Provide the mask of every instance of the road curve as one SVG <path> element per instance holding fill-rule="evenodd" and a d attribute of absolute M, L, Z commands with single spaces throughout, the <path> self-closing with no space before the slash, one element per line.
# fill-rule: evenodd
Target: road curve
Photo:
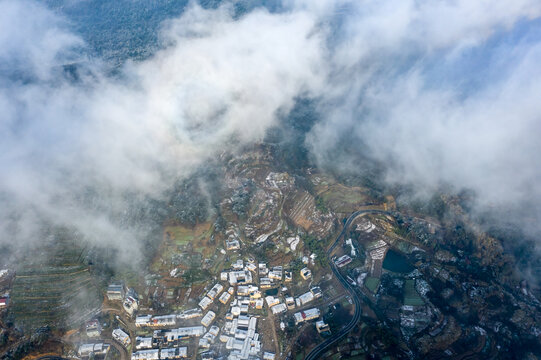
<path fill-rule="evenodd" d="M 342 330 L 318 345 L 305 357 L 305 360 L 309 360 L 320 359 L 322 354 L 323 354 L 327 351 L 329 347 L 336 343 L 349 333 L 357 324 L 359 322 L 361 315 L 361 301 L 358 294 L 342 275 L 330 257 L 332 252 L 346 232 L 353 221 L 359 216 L 372 213 L 373 214 L 388 214 L 388 212 L 381 210 L 362 210 L 352 213 L 345 223 L 342 230 L 326 253 L 329 263 L 334 274 L 354 301 L 355 309 L 354 315 L 348 324 Z"/>

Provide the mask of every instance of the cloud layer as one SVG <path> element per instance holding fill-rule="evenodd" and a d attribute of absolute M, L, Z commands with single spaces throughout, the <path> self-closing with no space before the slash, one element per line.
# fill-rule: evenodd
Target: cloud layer
<path fill-rule="evenodd" d="M 541 147 L 536 135 L 541 131 L 541 104 L 538 100 L 541 90 L 538 83 L 541 42 L 532 39 L 539 35 L 541 7 L 534 1 L 525 0 L 510 3 L 506 1 L 364 1 L 349 7 L 334 43 L 331 62 L 331 95 L 322 106 L 326 119 L 313 130 L 310 145 L 317 159 L 324 165 L 337 155 L 334 150 L 345 147 L 340 141 L 347 136 L 353 148 L 359 143 L 363 144 L 364 155 L 385 164 L 388 183 L 413 184 L 420 190 L 432 191 L 443 185 L 452 185 L 457 191 L 466 188 L 476 191 L 481 206 L 492 205 L 512 206 L 530 200 L 538 204 L 541 199 L 541 173 L 538 157 Z M 347 154 L 341 154 L 345 168 L 355 166 L 355 158 L 348 159 Z"/>
<path fill-rule="evenodd" d="M 0 243 L 40 241 L 36 235 L 41 221 L 73 226 L 97 244 L 122 248 L 146 236 L 141 229 L 119 225 L 129 195 L 158 199 L 177 179 L 187 175 L 200 164 L 224 150 L 261 140 L 267 129 L 275 124 L 277 114 L 289 111 L 298 95 L 316 98 L 321 119 L 308 136 L 307 145 L 319 165 L 358 171 L 356 149 L 362 149 L 362 156 L 384 163 L 387 183 L 413 184 L 419 189 L 435 190 L 443 184 L 476 191 L 480 207 L 498 205 L 511 208 L 522 203 L 541 204 L 540 142 L 541 86 L 538 82 L 541 57 L 540 24 L 541 8 L 536 0 L 450 1 L 284 1 L 276 13 L 259 7 L 237 18 L 229 4 L 207 11 L 192 3 L 179 18 L 164 22 L 160 36 L 163 48 L 145 61 L 124 63 L 117 76 L 109 77 L 101 60 L 83 57 L 84 41 L 70 29 L 69 21 L 36 2 L 4 0 L 0 2 L 0 178 L 0 195 L 5 205 L 0 212 Z"/>
<path fill-rule="evenodd" d="M 127 194 L 157 198 L 177 180 L 188 175 L 197 165 L 227 149 L 231 149 L 260 140 L 269 126 L 273 125 L 278 111 L 287 111 L 293 104 L 295 96 L 321 88 L 323 78 L 321 71 L 322 52 L 320 34 L 314 33 L 315 19 L 308 13 L 272 15 L 262 9 L 235 21 L 231 7 L 225 5 L 216 10 L 204 10 L 194 4 L 179 18 L 164 25 L 162 36 L 165 48 L 146 61 L 126 64 L 116 78 L 106 77 L 97 59 L 76 59 L 73 55 L 83 42 L 69 31 L 64 20 L 36 3 L 3 1 L 1 5 L 3 34 L 15 33 L 19 29 L 26 31 L 14 38 L 6 34 L 0 41 L 5 64 L 19 64 L 17 71 L 4 70 L 7 75 L 1 78 L 0 101 L 2 105 L 0 163 L 3 169 L 0 179 L 0 188 L 9 205 L 2 212 L 2 226 L 13 226 L 14 217 L 20 229 L 33 229 L 39 218 L 60 225 L 74 226 L 95 242 L 124 248 L 143 234 L 136 234 L 133 229 L 119 227 L 113 219 L 123 214 Z M 62 65 L 77 60 L 76 80 L 66 75 Z M 3 231 L 2 241 L 12 242 L 9 231 Z M 26 230 L 23 239 L 30 238 Z"/>

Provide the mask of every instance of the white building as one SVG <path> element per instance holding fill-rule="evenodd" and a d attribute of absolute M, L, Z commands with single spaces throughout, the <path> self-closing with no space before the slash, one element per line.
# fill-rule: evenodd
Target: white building
<path fill-rule="evenodd" d="M 144 349 L 148 349 L 152 348 L 152 342 L 153 338 L 151 337 L 141 337 L 137 336 L 136 339 L 136 349 L 139 350 Z"/>
<path fill-rule="evenodd" d="M 312 275 L 311 271 L 307 268 L 304 268 L 300 270 L 300 274 L 303 279 L 306 280 L 310 279 L 312 276 Z"/>
<path fill-rule="evenodd" d="M 250 271 L 246 270 L 240 270 L 236 271 L 231 271 L 229 274 L 229 281 L 230 285 L 243 284 L 249 284 L 253 283 L 253 279 L 252 274 Z"/>
<path fill-rule="evenodd" d="M 134 360 L 156 360 L 160 359 L 159 352 L 161 351 L 158 349 L 151 349 L 147 350 L 141 350 L 133 353 L 131 359 Z"/>
<path fill-rule="evenodd" d="M 233 306 L 231 309 L 231 314 L 234 316 L 239 316 L 241 312 L 240 306 Z"/>
<path fill-rule="evenodd" d="M 230 299 L 231 298 L 231 294 L 227 292 L 225 292 L 220 296 L 219 301 L 223 304 L 227 304 L 227 303 Z"/>
<path fill-rule="evenodd" d="M 299 296 L 298 298 L 302 306 L 314 300 L 314 296 L 313 293 L 309 291 Z"/>
<path fill-rule="evenodd" d="M 109 349 L 109 345 L 108 344 L 100 343 L 96 343 L 94 344 L 83 344 L 79 347 L 78 352 L 79 356 L 84 357 L 90 357 L 91 354 L 98 355 L 106 355 Z"/>
<path fill-rule="evenodd" d="M 319 334 L 320 333 L 330 331 L 329 325 L 327 324 L 322 320 L 316 322 L 316 328 Z"/>
<path fill-rule="evenodd" d="M 123 300 L 125 294 L 125 290 L 123 285 L 121 284 L 110 284 L 107 289 L 107 293 L 106 293 L 108 300 L 113 301 L 119 301 Z"/>
<path fill-rule="evenodd" d="M 210 342 L 207 338 L 201 338 L 200 337 L 198 346 L 202 348 L 206 348 L 206 349 L 210 348 L 211 343 Z"/>
<path fill-rule="evenodd" d="M 149 326 L 156 327 L 175 326 L 176 322 L 177 315 L 171 314 L 171 315 L 152 316 Z"/>
<path fill-rule="evenodd" d="M 224 288 L 223 285 L 219 284 L 215 284 L 213 287 L 207 294 L 208 297 L 213 300 L 222 292 Z"/>
<path fill-rule="evenodd" d="M 264 303 L 263 299 L 257 299 L 255 302 L 255 308 L 258 309 L 262 309 L 264 304 Z"/>
<path fill-rule="evenodd" d="M 152 317 L 151 315 L 141 315 L 136 317 L 135 322 L 136 327 L 150 326 Z"/>
<path fill-rule="evenodd" d="M 250 292 L 250 297 L 251 301 L 254 300 L 258 299 L 262 297 L 262 295 L 261 291 L 257 290 L 254 290 Z"/>
<path fill-rule="evenodd" d="M 244 267 L 248 270 L 252 272 L 255 272 L 257 268 L 257 266 L 253 263 L 249 263 Z"/>
<path fill-rule="evenodd" d="M 213 311 L 209 311 L 201 320 L 201 324 L 206 327 L 207 327 L 212 323 L 216 316 L 216 315 Z"/>
<path fill-rule="evenodd" d="M 242 296 L 248 296 L 250 293 L 250 287 L 245 285 L 240 285 L 242 286 L 238 286 L 237 291 L 237 295 Z"/>
<path fill-rule="evenodd" d="M 272 285 L 271 279 L 266 277 L 262 278 L 260 278 L 260 287 L 263 289 L 270 288 Z"/>
<path fill-rule="evenodd" d="M 286 305 L 289 310 L 291 310 L 295 308 L 295 299 L 292 297 L 286 297 L 285 302 L 286 300 Z"/>
<path fill-rule="evenodd" d="M 259 266 L 259 275 L 261 276 L 265 276 L 267 275 L 269 271 L 266 264 L 264 263 L 259 263 L 258 268 Z"/>
<path fill-rule="evenodd" d="M 171 342 L 187 337 L 197 337 L 202 336 L 205 332 L 205 328 L 202 326 L 197 326 L 193 327 L 186 327 L 173 329 L 169 330 L 164 333 L 164 337 L 167 342 Z"/>
<path fill-rule="evenodd" d="M 214 336 L 215 337 L 219 334 L 220 328 L 217 326 L 211 326 L 211 327 L 208 332 L 210 334 Z"/>
<path fill-rule="evenodd" d="M 319 286 L 315 286 L 310 289 L 310 291 L 314 296 L 315 299 L 322 297 L 322 291 L 320 287 Z"/>
<path fill-rule="evenodd" d="M 160 354 L 160 359 L 164 360 L 171 359 L 187 358 L 188 356 L 187 351 L 187 347 L 180 347 L 178 348 L 165 348 L 161 349 Z"/>
<path fill-rule="evenodd" d="M 123 303 L 123 307 L 127 314 L 131 316 L 138 310 L 138 301 L 135 297 L 127 295 L 124 299 Z"/>
<path fill-rule="evenodd" d="M 86 335 L 91 338 L 98 337 L 101 335 L 101 328 L 100 324 L 98 320 L 94 319 L 86 323 Z"/>
<path fill-rule="evenodd" d="M 213 300 L 212 300 L 206 296 L 198 303 L 198 305 L 203 311 L 205 310 L 212 304 Z"/>
<path fill-rule="evenodd" d="M 346 240 L 346 244 L 350 246 L 351 248 L 351 257 L 356 257 L 357 252 L 355 247 L 354 247 L 352 239 L 351 238 Z"/>
<path fill-rule="evenodd" d="M 267 296 L 265 299 L 267 306 L 271 307 L 276 305 L 280 303 L 280 300 L 277 298 L 272 297 L 274 296 Z"/>
<path fill-rule="evenodd" d="M 114 339 L 126 347 L 127 346 L 129 345 L 131 341 L 129 335 L 125 333 L 122 329 L 118 328 L 113 330 L 112 335 L 113 339 Z"/>
<path fill-rule="evenodd" d="M 289 271 L 285 271 L 284 274 L 284 281 L 287 282 L 291 282 L 292 280 L 292 273 Z"/>
<path fill-rule="evenodd" d="M 279 303 L 281 304 L 276 305 L 271 308 L 272 313 L 275 315 L 282 313 L 287 311 L 287 308 L 285 304 L 283 303 Z"/>
<path fill-rule="evenodd" d="M 177 316 L 178 319 L 189 319 L 202 316 L 202 312 L 201 309 L 197 308 L 193 308 L 195 309 L 190 309 L 186 310 Z"/>
<path fill-rule="evenodd" d="M 229 251 L 237 250 L 240 249 L 240 244 L 239 240 L 235 239 L 227 239 L 226 242 L 226 249 Z"/>
<path fill-rule="evenodd" d="M 340 268 L 350 263 L 351 263 L 352 259 L 348 255 L 344 255 L 335 260 L 335 262 L 336 266 L 340 267 Z"/>
<path fill-rule="evenodd" d="M 295 320 L 295 324 L 298 324 L 307 321 L 311 320 L 316 319 L 320 316 L 320 310 L 316 308 L 312 308 L 307 310 L 295 313 L 294 316 Z"/>
<path fill-rule="evenodd" d="M 282 280 L 282 271 L 280 270 L 276 270 L 272 269 L 274 270 L 270 271 L 268 277 L 271 279 L 278 280 Z"/>

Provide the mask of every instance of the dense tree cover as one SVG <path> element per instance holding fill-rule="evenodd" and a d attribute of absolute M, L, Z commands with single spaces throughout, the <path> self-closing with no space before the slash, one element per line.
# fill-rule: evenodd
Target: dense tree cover
<path fill-rule="evenodd" d="M 22 359 L 31 352 L 35 350 L 40 348 L 47 341 L 51 338 L 51 329 L 47 326 L 36 329 L 30 338 L 23 341 L 17 346 L 11 349 L 1 357 L 2 360 L 9 360 Z"/>
<path fill-rule="evenodd" d="M 469 253 L 469 254 L 473 252 L 474 248 L 475 234 L 469 230 L 463 222 L 459 221 L 453 225 L 449 226 L 444 229 L 444 242 L 451 244 Z"/>
<path fill-rule="evenodd" d="M 315 202 L 317 210 L 321 211 L 320 212 L 325 214 L 328 213 L 328 209 L 325 204 L 324 199 L 318 196 L 315 198 Z"/>
<path fill-rule="evenodd" d="M 8 331 L 3 331 L 0 335 L 0 347 L 2 347 L 8 344 L 9 336 L 7 332 Z"/>
<path fill-rule="evenodd" d="M 501 242 L 505 250 L 515 258 L 515 264 L 519 270 L 523 273 L 528 282 L 536 287 L 541 288 L 541 257 L 537 255 L 540 252 L 532 250 L 538 249 L 538 240 L 526 234 L 524 230 L 516 226 L 504 226 L 505 224 L 500 223 L 492 225 L 487 232 L 489 236 L 493 237 Z"/>
<path fill-rule="evenodd" d="M 313 235 L 307 234 L 303 239 L 304 245 L 308 248 L 310 252 L 314 253 L 316 256 L 315 262 L 323 267 L 327 265 L 327 260 L 325 248 L 325 241 L 317 238 Z"/>
<path fill-rule="evenodd" d="M 209 215 L 210 202 L 206 195 L 202 191 L 200 183 L 195 179 L 191 179 L 182 183 L 175 189 L 175 193 L 172 197 L 169 204 L 170 210 L 169 217 L 183 224 L 194 225 L 199 222 L 206 221 Z"/>
<path fill-rule="evenodd" d="M 286 171 L 293 174 L 302 174 L 302 170 L 312 165 L 309 156 L 309 152 L 305 143 L 307 134 L 318 120 L 319 116 L 316 110 L 316 102 L 314 99 L 302 98 L 297 98 L 294 106 L 288 114 L 280 114 L 278 125 L 269 129 L 264 140 L 267 144 L 274 144 L 273 152 L 276 168 L 281 171 Z"/>
<path fill-rule="evenodd" d="M 191 284 L 208 280 L 211 274 L 208 270 L 199 268 L 200 267 L 193 267 L 187 270 L 186 270 L 182 276 L 182 277 L 185 281 L 187 284 Z"/>
<path fill-rule="evenodd" d="M 387 273 L 384 273 L 381 277 L 381 292 L 401 300 L 403 297 L 403 291 L 404 281 L 398 277 L 394 277 Z"/>
<path fill-rule="evenodd" d="M 198 169 L 193 175 L 186 179 L 179 181 L 168 195 L 169 196 L 167 217 L 183 224 L 194 225 L 199 222 L 207 221 L 210 215 L 217 212 L 219 200 L 222 189 L 222 175 L 219 167 L 214 164 L 209 164 Z"/>
<path fill-rule="evenodd" d="M 271 259 L 272 255 L 272 254 L 276 249 L 275 245 L 270 241 L 266 241 L 258 246 L 253 250 L 254 254 L 260 263 L 261 262 L 265 263 L 267 262 Z"/>
<path fill-rule="evenodd" d="M 251 199 L 256 187 L 252 179 L 245 180 L 240 187 L 235 190 L 231 198 L 231 208 L 234 213 L 241 219 L 245 219 L 250 209 L 250 203 Z"/>
<path fill-rule="evenodd" d="M 397 212 L 393 214 L 396 220 L 397 226 L 392 230 L 399 235 L 405 238 L 409 238 L 414 239 L 423 243 L 430 246 L 436 247 L 441 239 L 441 233 L 432 234 L 427 224 L 423 222 L 416 221 L 416 220 L 401 213 Z"/>
<path fill-rule="evenodd" d="M 299 274 L 301 269 L 305 267 L 305 266 L 300 258 L 295 258 L 290 264 L 290 272 L 291 270 L 295 277 L 297 273 L 298 274 Z"/>

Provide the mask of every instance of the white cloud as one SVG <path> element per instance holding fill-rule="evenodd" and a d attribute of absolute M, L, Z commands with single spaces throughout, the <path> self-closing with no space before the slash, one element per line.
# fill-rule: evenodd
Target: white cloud
<path fill-rule="evenodd" d="M 322 117 L 309 136 L 309 146 L 320 163 L 332 158 L 333 163 L 354 164 L 357 158 L 335 153 L 337 147 L 365 145 L 369 157 L 386 162 L 388 182 L 410 182 L 429 190 L 443 183 L 476 189 L 483 204 L 496 201 L 511 206 L 525 199 L 541 200 L 539 160 L 539 87 L 540 42 L 505 44 L 498 63 L 486 63 L 488 78 L 479 80 L 479 86 L 464 91 L 465 75 L 440 81 L 444 72 L 467 61 L 468 51 L 483 50 L 492 39 L 513 30 L 516 22 L 540 18 L 541 10 L 536 0 L 465 1 L 366 0 L 357 2 L 338 1 L 284 1 L 285 12 L 272 14 L 259 8 L 235 20 L 228 5 L 209 11 L 192 4 L 181 17 L 164 23 L 161 38 L 166 47 L 145 61 L 125 64 L 116 78 L 104 76 L 99 59 L 80 59 L 81 39 L 69 30 L 69 23 L 36 2 L 0 0 L 0 102 L 2 113 L 0 117 L 0 190 L 11 206 L 0 211 L 0 222 L 4 227 L 16 209 L 24 232 L 20 239 L 29 239 L 38 215 L 59 224 L 72 224 L 94 241 L 119 247 L 145 236 L 136 229 L 119 226 L 113 218 L 124 211 L 123 197 L 127 191 L 158 198 L 171 184 L 220 151 L 260 140 L 267 129 L 276 122 L 276 112 L 290 109 L 296 96 L 303 94 L 319 98 Z M 76 60 L 82 68 L 77 83 L 61 78 L 61 65 Z M 79 195 L 90 188 L 100 192 L 95 204 L 83 204 Z M 352 143 L 344 143 L 345 134 Z M 12 240 L 4 236 L 0 242 Z"/>
<path fill-rule="evenodd" d="M 227 5 L 215 10 L 204 10 L 192 4 L 181 17 L 165 25 L 162 36 L 167 46 L 144 62 L 126 64 L 118 78 L 104 77 L 96 66 L 88 70 L 94 73 L 75 83 L 59 79 L 58 67 L 65 62 L 70 51 L 82 42 L 62 26 L 63 20 L 38 4 L 5 1 L 0 4 L 3 16 L 12 20 L 3 27 L 10 32 L 23 31 L 24 45 L 13 43 L 8 36 L 1 39 L 4 49 L 16 49 L 16 55 L 7 54 L 6 59 L 16 61 L 22 58 L 29 60 L 22 70 L 39 75 L 28 83 L 3 78 L 0 101 L 7 106 L 0 123 L 2 141 L 0 160 L 3 171 L 0 181 L 0 189 L 21 208 L 22 223 L 31 224 L 36 213 L 55 223 L 75 226 L 96 242 L 121 247 L 145 234 L 135 234 L 136 229 L 123 229 L 110 218 L 123 211 L 123 197 L 127 191 L 157 198 L 178 179 L 190 173 L 194 167 L 226 148 L 231 149 L 260 140 L 268 127 L 274 124 L 277 111 L 290 109 L 296 96 L 319 88 L 323 78 L 320 34 L 314 32 L 315 18 L 306 12 L 274 15 L 260 9 L 238 20 L 233 19 L 231 10 Z M 89 187 L 101 193 L 93 207 L 81 201 L 80 197 Z M 3 211 L 4 220 L 10 216 L 13 209 Z M 34 10 L 30 13 L 24 11 L 27 4 Z M 30 28 L 25 28 L 25 23 L 34 23 Z"/>
<path fill-rule="evenodd" d="M 534 79 L 539 75 L 538 64 L 541 59 L 541 43 L 505 43 L 497 55 L 497 63 L 486 61 L 484 71 L 491 77 L 483 78 L 477 86 L 468 86 L 468 73 L 459 71 L 473 50 L 489 56 L 497 51 L 491 41 L 512 31 L 517 22 L 540 18 L 541 9 L 535 1 L 524 0 L 511 3 L 504 1 L 361 1 L 345 15 L 342 26 L 345 32 L 338 39 L 331 65 L 337 80 L 331 83 L 331 95 L 323 109 L 327 115 L 315 128 L 310 137 L 310 146 L 321 163 L 327 162 L 338 145 L 343 147 L 343 134 L 355 135 L 351 148 L 357 141 L 367 145 L 364 155 L 385 163 L 387 180 L 391 183 L 414 184 L 420 190 L 433 191 L 443 184 L 453 185 L 456 189 L 469 188 L 476 191 L 482 205 L 491 204 L 510 206 L 529 200 L 541 201 L 541 176 L 537 154 L 541 148 L 534 134 L 539 133 L 541 106 L 537 99 L 541 94 L 541 89 Z M 451 67 L 456 77 L 442 81 Z M 343 166 L 351 166 L 356 159 L 345 157 Z"/>

